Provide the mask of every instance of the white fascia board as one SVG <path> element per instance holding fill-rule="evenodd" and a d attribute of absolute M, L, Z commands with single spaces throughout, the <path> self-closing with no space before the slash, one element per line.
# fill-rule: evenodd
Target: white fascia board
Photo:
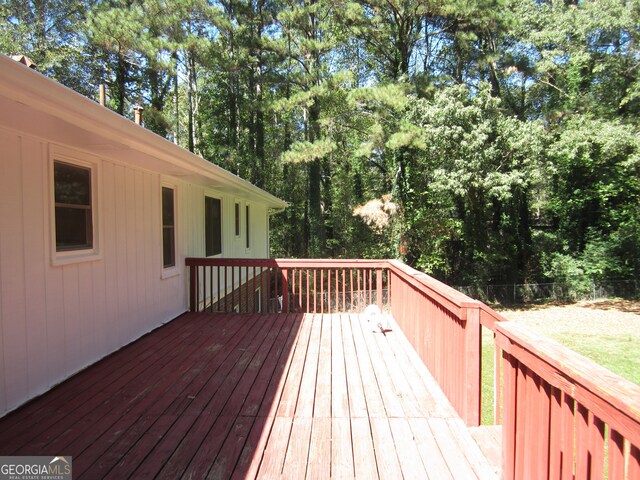
<path fill-rule="evenodd" d="M 74 91 L 23 65 L 5 56 L 0 54 L 0 94 L 9 98 L 64 121 L 83 130 L 94 133 L 118 145 L 122 145 L 157 158 L 174 166 L 185 176 L 194 175 L 201 177 L 204 184 L 209 180 L 217 180 L 241 192 L 255 200 L 262 202 L 272 209 L 279 210 L 286 208 L 287 203 L 226 170 L 182 148 Z"/>

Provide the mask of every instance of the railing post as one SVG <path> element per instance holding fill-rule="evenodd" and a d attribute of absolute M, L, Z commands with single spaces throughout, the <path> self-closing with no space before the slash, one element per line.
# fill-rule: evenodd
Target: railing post
<path fill-rule="evenodd" d="M 197 289 L 196 280 L 196 276 L 197 278 L 196 271 L 197 267 L 193 265 L 189 267 L 190 278 L 189 287 L 190 296 L 189 299 L 189 309 L 192 313 L 197 311 L 196 298 L 196 287 Z"/>
<path fill-rule="evenodd" d="M 481 421 L 481 336 L 480 311 L 479 307 L 463 307 L 463 313 L 466 309 L 465 338 L 465 354 L 466 364 L 465 373 L 466 377 L 464 387 L 464 419 L 467 426 L 479 426 Z"/>

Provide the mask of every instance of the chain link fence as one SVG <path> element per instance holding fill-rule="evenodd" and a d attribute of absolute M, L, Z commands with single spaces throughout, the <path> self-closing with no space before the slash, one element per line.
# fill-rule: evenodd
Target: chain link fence
<path fill-rule="evenodd" d="M 594 300 L 610 298 L 639 298 L 640 281 L 635 280 L 626 280 L 610 281 L 602 284 L 585 282 L 581 283 L 581 288 L 577 288 L 574 284 L 570 285 L 563 283 L 538 283 L 516 284 L 488 285 L 483 287 L 463 286 L 455 287 L 460 291 L 470 297 L 489 303 L 507 304 L 530 303 L 554 301 L 567 301 Z"/>

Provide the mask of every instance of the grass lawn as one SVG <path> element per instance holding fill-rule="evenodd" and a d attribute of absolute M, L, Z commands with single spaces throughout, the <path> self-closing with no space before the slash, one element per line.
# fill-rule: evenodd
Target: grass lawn
<path fill-rule="evenodd" d="M 640 302 L 634 302 L 618 300 L 586 302 L 563 306 L 553 305 L 542 306 L 538 305 L 514 310 L 501 310 L 500 313 L 509 320 L 524 324 L 542 335 L 546 336 L 591 359 L 615 373 L 635 383 L 640 385 Z M 482 382 L 482 410 L 483 424 L 493 424 L 493 387 L 494 359 L 493 336 L 487 329 L 483 329 L 482 347 L 483 355 Z"/>

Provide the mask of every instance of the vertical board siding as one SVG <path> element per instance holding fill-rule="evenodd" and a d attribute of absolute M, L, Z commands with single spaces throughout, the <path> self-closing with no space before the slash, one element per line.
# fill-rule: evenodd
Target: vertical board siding
<path fill-rule="evenodd" d="M 116 203 L 117 197 L 116 192 L 115 165 L 110 163 L 104 163 L 102 171 L 102 212 L 102 236 L 103 244 L 102 249 L 105 260 L 117 258 L 117 233 L 116 220 L 117 216 Z M 110 351 L 116 349 L 118 344 L 118 335 L 117 324 L 119 317 L 118 276 L 118 263 L 112 260 L 104 262 L 104 268 L 106 309 L 103 310 L 105 317 L 100 323 L 99 334 L 105 341 L 105 351 Z"/>
<path fill-rule="evenodd" d="M 128 308 L 129 301 L 128 296 L 128 285 L 126 247 L 126 226 L 125 222 L 126 218 L 126 189 L 124 173 L 125 168 L 121 165 L 116 165 L 114 171 L 115 216 L 113 224 L 105 225 L 106 230 L 112 228 L 115 230 L 115 257 L 105 257 L 105 263 L 115 262 L 116 268 L 116 275 L 114 279 L 117 292 L 117 305 L 118 307 L 116 319 L 118 323 L 115 327 L 117 345 L 123 343 L 126 337 L 121 326 L 121 319 L 128 318 L 129 313 Z"/>
<path fill-rule="evenodd" d="M 5 354 L 5 336 L 3 326 L 4 311 L 8 308 L 4 303 L 3 284 L 4 258 L 4 230 L 0 228 L 0 348 L 2 351 L 0 353 L 0 384 L 0 411 L 6 411 L 8 401 L 6 383 L 4 376 Z M 11 158 L 12 151 L 11 146 L 15 139 L 11 138 L 0 129 L 0 144 L 10 147 L 6 150 L 0 150 L 0 191 L 4 190 L 6 180 L 8 176 L 5 170 L 5 166 Z M 6 215 L 4 202 L 0 202 L 0 220 Z"/>
<path fill-rule="evenodd" d="M 136 187 L 135 177 L 138 172 L 127 169 L 125 172 L 125 197 L 126 201 L 125 214 L 125 221 L 124 225 L 125 229 L 126 275 L 127 298 L 129 302 L 129 306 L 126 318 L 141 318 L 141 314 L 142 310 L 139 304 L 140 299 L 138 290 L 139 286 L 136 269 L 138 252 L 142 250 L 142 238 L 138 237 L 136 229 L 135 217 L 138 206 L 136 203 Z M 136 337 L 141 334 L 140 327 L 136 322 L 126 322 L 128 328 L 123 331 L 124 335 L 123 342 L 127 342 L 127 339 Z"/>
<path fill-rule="evenodd" d="M 48 221 L 39 214 L 45 203 L 48 190 L 48 177 L 47 172 L 40 168 L 39 159 L 46 155 L 46 148 L 43 143 L 29 138 L 22 138 L 22 147 L 21 151 L 23 171 L 22 180 L 22 190 L 29 193 L 23 196 L 24 240 L 24 251 L 25 285 L 28 290 L 29 301 L 25 305 L 25 316 L 34 320 L 26 324 L 27 346 L 29 354 L 36 355 L 41 361 L 28 361 L 27 379 L 29 391 L 38 392 L 44 392 L 48 386 L 48 354 L 47 341 L 46 304 L 44 300 L 46 296 L 45 267 L 47 259 L 48 235 Z M 26 221 L 31 217 L 36 221 Z"/>
<path fill-rule="evenodd" d="M 77 265 L 65 265 L 61 267 L 62 271 L 63 317 L 61 320 L 64 325 L 64 346 L 65 360 L 63 378 L 70 376 L 76 368 L 75 366 L 80 360 L 78 351 L 81 344 L 86 340 L 81 337 L 80 330 L 80 322 L 78 305 L 80 297 Z M 54 319 L 52 326 L 56 325 L 56 320 Z"/>
<path fill-rule="evenodd" d="M 0 165 L 0 190 L 4 198 L 0 203 L 0 218 L 3 222 L 0 243 L 0 253 L 2 269 L 0 273 L 2 300 L 4 370 L 6 388 L 6 401 L 9 408 L 28 395 L 28 352 L 27 343 L 25 283 L 24 268 L 25 256 L 23 239 L 24 235 L 23 217 L 24 213 L 22 200 L 24 193 L 21 150 L 20 140 L 17 136 L 3 135 L 0 139 L 4 152 L 4 157 Z M 21 272 L 17 276 L 14 272 Z"/>
<path fill-rule="evenodd" d="M 78 303 L 78 334 L 84 341 L 80 343 L 79 357 L 77 363 L 83 365 L 89 365 L 93 360 L 94 352 L 98 351 L 96 339 L 96 319 L 102 314 L 94 310 L 94 293 L 96 289 L 94 283 L 94 279 L 93 262 L 78 264 L 79 305 Z"/>
<path fill-rule="evenodd" d="M 153 187 L 154 176 L 145 172 L 143 180 L 143 188 L 142 195 L 143 203 L 141 220 L 145 248 L 143 249 L 144 255 L 144 262 L 142 269 L 149 274 L 153 275 L 153 270 L 159 270 L 159 265 L 156 264 L 159 257 L 160 234 L 155 232 L 154 227 L 158 225 L 154 219 L 154 215 L 159 214 L 154 208 L 154 203 L 155 191 Z M 145 286 L 145 305 L 157 304 L 156 289 L 151 286 L 148 282 L 144 282 Z"/>
<path fill-rule="evenodd" d="M 204 195 L 209 194 L 221 198 L 223 205 L 223 256 L 247 257 L 256 254 L 267 255 L 268 212 L 266 206 L 251 203 L 251 250 L 245 250 L 244 236 L 234 237 L 234 204 L 237 198 L 152 172 L 109 161 L 74 150 L 64 151 L 79 161 L 90 161 L 97 166 L 95 218 L 96 239 L 101 256 L 92 260 L 53 266 L 51 255 L 53 238 L 50 222 L 51 206 L 50 150 L 58 147 L 40 139 L 0 128 L 0 378 L 0 416 L 161 324 L 171 320 L 187 309 L 186 280 L 184 260 L 189 255 L 202 256 L 204 252 Z M 160 186 L 166 181 L 176 188 L 176 274 L 163 279 Z M 245 280 L 247 273 L 235 271 L 235 282 Z M 232 276 L 228 275 L 226 288 L 231 289 Z"/>

